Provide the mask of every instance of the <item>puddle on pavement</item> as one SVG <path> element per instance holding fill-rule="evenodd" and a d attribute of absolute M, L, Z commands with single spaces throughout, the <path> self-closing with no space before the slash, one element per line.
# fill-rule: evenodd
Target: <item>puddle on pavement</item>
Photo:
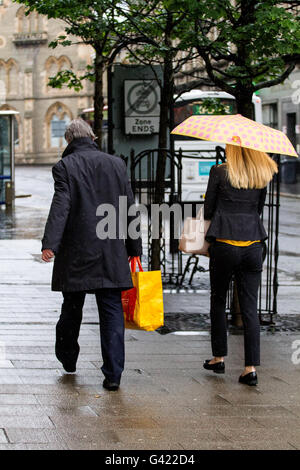
<path fill-rule="evenodd" d="M 16 206 L 15 208 L 0 208 L 0 239 L 41 239 L 43 235 L 45 225 L 48 213 L 46 210 L 35 207 Z"/>
<path fill-rule="evenodd" d="M 177 332 L 172 332 L 171 334 L 179 336 L 208 336 L 209 334 L 209 332 L 207 331 L 175 331 Z"/>
<path fill-rule="evenodd" d="M 207 336 L 210 331 L 210 316 L 207 314 L 168 313 L 165 316 L 165 325 L 156 330 L 156 332 L 162 335 L 171 334 L 182 336 Z M 261 325 L 261 330 L 262 334 L 291 333 L 300 331 L 300 317 L 295 315 L 282 315 L 273 317 L 274 324 L 265 324 Z M 243 329 L 229 324 L 229 334 L 234 335 L 243 335 Z"/>

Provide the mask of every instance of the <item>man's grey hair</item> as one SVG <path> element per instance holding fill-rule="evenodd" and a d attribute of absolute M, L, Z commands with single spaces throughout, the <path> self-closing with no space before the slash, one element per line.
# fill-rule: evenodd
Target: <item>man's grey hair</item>
<path fill-rule="evenodd" d="M 78 138 L 87 137 L 88 137 L 94 140 L 95 139 L 95 135 L 91 127 L 87 122 L 80 118 L 79 118 L 72 120 L 68 126 L 66 127 L 65 136 L 66 141 L 69 143 L 74 139 Z"/>

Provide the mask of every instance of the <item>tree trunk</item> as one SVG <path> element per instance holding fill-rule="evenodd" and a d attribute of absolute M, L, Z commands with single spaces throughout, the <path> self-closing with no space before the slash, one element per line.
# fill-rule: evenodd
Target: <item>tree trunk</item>
<path fill-rule="evenodd" d="M 250 85 L 247 88 L 239 86 L 237 92 L 236 96 L 237 110 L 238 113 L 250 119 L 254 119 L 254 109 L 252 101 L 252 97 L 253 93 L 252 85 Z"/>
<path fill-rule="evenodd" d="M 103 115 L 104 98 L 103 93 L 103 83 L 104 63 L 104 59 L 101 53 L 96 51 L 96 56 L 94 60 L 95 74 L 94 100 L 94 132 L 97 138 L 97 143 L 101 150 L 102 142 L 102 137 Z"/>
<path fill-rule="evenodd" d="M 235 94 L 238 113 L 242 114 L 245 118 L 254 119 L 254 114 L 252 102 L 253 88 L 252 79 L 248 78 L 245 80 L 237 79 L 235 90 Z M 256 1 L 252 0 L 241 0 L 240 7 L 241 8 L 240 25 L 246 27 L 250 24 L 256 23 L 255 22 Z M 249 58 L 251 51 L 248 38 L 242 39 L 237 46 L 238 64 L 241 68 L 246 68 L 248 63 L 251 62 Z"/>

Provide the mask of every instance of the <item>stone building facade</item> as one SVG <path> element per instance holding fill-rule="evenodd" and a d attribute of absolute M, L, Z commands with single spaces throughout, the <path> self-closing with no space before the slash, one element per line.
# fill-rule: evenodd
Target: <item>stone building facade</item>
<path fill-rule="evenodd" d="M 285 132 L 300 155 L 300 64 L 298 64 L 291 75 L 287 78 L 283 84 L 278 85 L 260 90 L 259 95 L 262 99 L 263 107 L 263 119 L 264 123 L 282 131 Z"/>
<path fill-rule="evenodd" d="M 83 81 L 84 88 L 78 93 L 65 86 L 61 89 L 53 89 L 47 85 L 49 77 L 54 76 L 59 70 L 70 69 L 79 74 L 85 72 L 87 64 L 92 64 L 93 49 L 83 44 L 78 44 L 67 47 L 59 46 L 55 49 L 48 48 L 48 44 L 64 32 L 64 23 L 60 20 L 49 20 L 44 16 L 33 13 L 26 17 L 24 7 L 9 0 L 0 0 L 0 109 L 13 109 L 19 112 L 15 124 L 16 148 L 16 163 L 43 164 L 56 162 L 63 148 L 66 144 L 63 137 L 59 137 L 68 122 L 79 115 L 83 109 L 92 106 L 93 100 L 93 83 Z"/>

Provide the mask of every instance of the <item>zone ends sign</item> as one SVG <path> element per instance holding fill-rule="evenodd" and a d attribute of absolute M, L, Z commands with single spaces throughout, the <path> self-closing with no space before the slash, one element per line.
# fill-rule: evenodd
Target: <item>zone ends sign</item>
<path fill-rule="evenodd" d="M 141 135 L 158 133 L 159 129 L 160 97 L 160 89 L 156 80 L 124 80 L 125 122 L 125 134 L 139 134 Z"/>

